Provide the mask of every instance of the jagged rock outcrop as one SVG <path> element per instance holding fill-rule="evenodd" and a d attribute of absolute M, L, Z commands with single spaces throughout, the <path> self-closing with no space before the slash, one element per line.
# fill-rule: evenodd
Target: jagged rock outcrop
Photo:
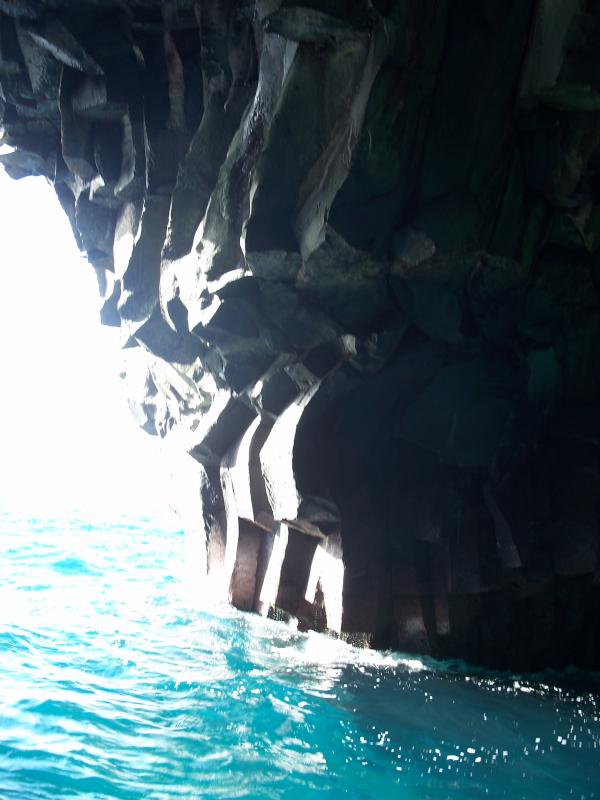
<path fill-rule="evenodd" d="M 319 630 L 328 629 L 375 645 L 522 669 L 569 664 L 600 669 L 600 368 L 600 6 L 591 0 L 302 0 L 108 1 L 0 0 L 0 108 L 4 143 L 15 149 L 0 157 L 11 176 L 43 175 L 53 184 L 79 244 L 98 274 L 104 323 L 121 327 L 129 358 L 127 378 L 137 422 L 192 457 L 181 480 L 187 524 L 206 543 L 199 566 L 214 593 L 260 614 L 276 608 Z"/>

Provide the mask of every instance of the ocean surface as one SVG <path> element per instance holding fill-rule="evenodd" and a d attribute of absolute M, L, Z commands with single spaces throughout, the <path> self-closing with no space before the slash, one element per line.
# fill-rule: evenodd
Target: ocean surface
<path fill-rule="evenodd" d="M 122 520 L 112 524 L 78 518 L 45 519 L 18 517 L 0 513 L 0 799 L 7 800 L 226 798 L 418 798 L 422 800 L 485 798 L 587 800 L 600 797 L 600 699 L 586 675 L 500 676 L 455 665 L 358 650 L 323 636 L 298 634 L 282 624 L 222 608 L 202 607 L 183 533 L 154 528 L 149 520 Z"/>

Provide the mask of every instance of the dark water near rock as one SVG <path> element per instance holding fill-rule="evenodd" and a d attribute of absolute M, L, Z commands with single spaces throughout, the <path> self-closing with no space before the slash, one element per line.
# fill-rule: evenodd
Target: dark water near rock
<path fill-rule="evenodd" d="M 154 529 L 148 521 L 93 525 L 82 519 L 57 520 L 27 519 L 0 514 L 0 796 L 2 800 L 194 798 L 451 798 L 600 799 L 600 700 L 590 676 L 576 674 L 528 679 L 494 675 L 390 655 L 359 651 L 324 637 L 297 634 L 279 624 L 225 609 L 202 610 L 194 601 L 198 589 L 182 569 L 187 562 L 183 534 Z"/>

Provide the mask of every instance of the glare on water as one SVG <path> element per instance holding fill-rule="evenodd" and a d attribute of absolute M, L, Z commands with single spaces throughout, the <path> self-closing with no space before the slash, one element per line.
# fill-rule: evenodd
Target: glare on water
<path fill-rule="evenodd" d="M 66 798 L 308 798 L 322 796 L 357 798 L 580 798 L 600 798 L 600 713 L 593 675 L 510 677 L 398 654 L 360 650 L 316 634 L 300 634 L 280 623 L 199 602 L 198 577 L 189 567 L 184 534 L 159 529 L 142 520 L 95 523 L 81 519 L 33 519 L 0 515 L 0 661 L 0 799 Z"/>

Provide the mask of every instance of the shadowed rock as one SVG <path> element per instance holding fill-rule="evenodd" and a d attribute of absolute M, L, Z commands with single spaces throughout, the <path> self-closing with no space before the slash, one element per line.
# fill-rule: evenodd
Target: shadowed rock
<path fill-rule="evenodd" d="M 125 375 L 134 417 L 144 430 L 163 439 L 166 453 L 176 463 L 173 501 L 192 540 L 199 582 L 208 593 L 246 610 L 296 619 L 299 626 L 346 636 L 352 641 L 523 670 L 568 665 L 600 669 L 600 563 L 600 372 L 596 364 L 600 345 L 600 8 L 590 0 L 407 1 L 287 0 L 121 0 L 117 2 L 0 0 L 0 111 L 4 167 L 14 179 L 37 174 L 52 182 L 78 244 L 97 273 L 103 323 L 123 328 Z"/>

